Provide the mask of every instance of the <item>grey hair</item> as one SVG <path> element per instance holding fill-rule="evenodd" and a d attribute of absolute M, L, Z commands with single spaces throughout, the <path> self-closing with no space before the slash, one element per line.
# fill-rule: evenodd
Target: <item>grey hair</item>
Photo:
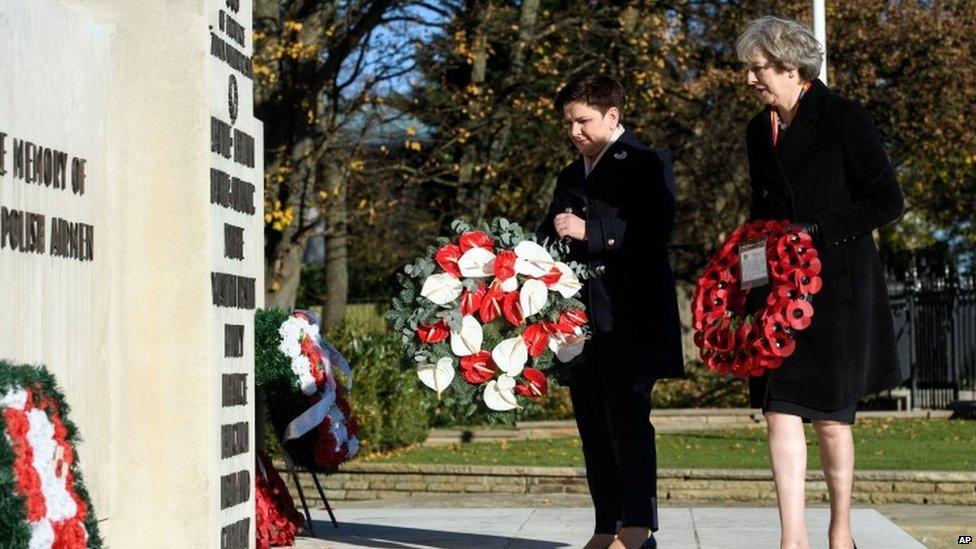
<path fill-rule="evenodd" d="M 800 77 L 806 81 L 811 81 L 819 76 L 823 57 L 823 49 L 809 28 L 795 21 L 771 16 L 765 16 L 749 23 L 738 39 L 736 45 L 737 57 L 747 64 L 756 51 L 762 52 L 779 70 L 798 70 Z"/>

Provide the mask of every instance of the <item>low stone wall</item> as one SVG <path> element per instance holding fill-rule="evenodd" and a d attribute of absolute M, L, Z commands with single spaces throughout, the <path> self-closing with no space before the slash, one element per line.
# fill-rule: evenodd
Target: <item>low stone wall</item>
<path fill-rule="evenodd" d="M 341 472 L 322 478 L 328 499 L 334 501 L 397 498 L 436 493 L 588 494 L 583 468 L 547 467 L 378 464 L 374 463 L 353 463 L 342 467 Z M 896 503 L 976 505 L 976 473 L 969 472 L 901 471 L 856 471 L 853 499 L 855 503 L 883 504 Z M 659 472 L 658 493 L 661 500 L 680 502 L 774 502 L 775 494 L 771 472 L 767 470 L 664 469 Z M 821 472 L 812 470 L 807 476 L 807 500 L 813 502 L 827 502 L 827 488 Z M 317 504 L 321 504 L 309 473 L 301 473 L 300 478 L 306 497 Z M 290 488 L 298 505 L 298 495 L 291 484 Z"/>
<path fill-rule="evenodd" d="M 503 440 L 529 439 L 578 436 L 574 420 L 562 421 L 534 421 L 518 422 L 514 428 L 486 428 L 472 427 L 436 428 L 431 430 L 424 444 L 430 446 L 466 442 L 487 442 Z M 655 409 L 650 416 L 657 432 L 664 432 L 730 428 L 754 426 L 765 426 L 760 410 L 746 408 L 696 408 L 692 409 Z M 953 412 L 944 410 L 916 410 L 912 411 L 858 411 L 858 419 L 948 419 Z"/>

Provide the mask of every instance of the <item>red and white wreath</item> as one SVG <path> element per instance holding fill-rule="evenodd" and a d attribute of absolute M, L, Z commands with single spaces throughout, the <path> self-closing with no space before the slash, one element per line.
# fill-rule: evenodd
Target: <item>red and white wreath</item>
<path fill-rule="evenodd" d="M 88 533 L 84 524 L 89 512 L 88 505 L 75 489 L 75 451 L 68 439 L 68 431 L 60 416 L 60 409 L 56 401 L 42 392 L 36 394 L 31 388 L 18 388 L 0 395 L 0 408 L 6 428 L 4 434 L 14 454 L 13 471 L 16 482 L 15 491 L 26 500 L 26 516 L 22 517 L 28 526 L 30 534 L 29 547 L 38 549 L 57 548 L 88 548 Z"/>
<path fill-rule="evenodd" d="M 756 220 L 742 225 L 732 233 L 711 260 L 698 282 L 693 301 L 694 343 L 699 347 L 701 358 L 710 369 L 743 377 L 762 375 L 766 371 L 778 368 L 795 350 L 794 334 L 810 326 L 814 312 L 811 300 L 822 289 L 821 262 L 809 234 L 785 221 Z M 765 305 L 755 313 L 747 316 L 744 311 L 749 290 L 740 287 L 739 245 L 764 239 L 771 287 Z"/>
<path fill-rule="evenodd" d="M 283 437 L 285 442 L 302 436 L 314 429 L 319 433 L 314 452 L 315 464 L 325 469 L 331 468 L 355 456 L 359 451 L 358 424 L 352 414 L 346 395 L 351 388 L 351 373 L 348 363 L 333 346 L 321 338 L 318 319 L 313 313 L 306 311 L 294 311 L 279 327 L 280 340 L 279 349 L 290 361 L 291 369 L 303 394 L 308 395 L 310 407 L 288 424 Z M 345 386 L 337 382 L 335 369 L 342 371 L 347 381 Z"/>
<path fill-rule="evenodd" d="M 481 400 L 492 411 L 508 411 L 521 407 L 518 397 L 535 398 L 547 393 L 548 381 L 545 371 L 554 361 L 569 362 L 582 353 L 586 334 L 587 318 L 583 304 L 573 297 L 580 292 L 585 271 L 581 267 L 560 261 L 560 246 L 546 247 L 523 234 L 521 228 L 501 218 L 480 230 L 471 230 L 461 222 L 453 223 L 458 236 L 429 249 L 429 255 L 406 267 L 400 277 L 403 287 L 387 317 L 400 334 L 409 357 L 415 360 L 417 375 L 422 383 L 440 395 L 451 387 L 461 401 Z M 455 381 L 458 371 L 464 383 Z"/>

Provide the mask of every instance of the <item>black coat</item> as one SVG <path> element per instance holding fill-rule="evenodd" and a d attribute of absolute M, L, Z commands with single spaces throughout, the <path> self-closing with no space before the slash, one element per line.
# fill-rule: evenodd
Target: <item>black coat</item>
<path fill-rule="evenodd" d="M 795 353 L 786 359 L 781 368 L 750 383 L 752 405 L 759 408 L 767 396 L 829 411 L 851 407 L 864 395 L 897 386 L 909 376 L 899 365 L 894 340 L 892 317 L 883 270 L 871 231 L 899 218 L 903 212 L 903 198 L 876 128 L 859 104 L 834 94 L 818 79 L 800 101 L 798 111 L 776 149 L 772 147 L 769 108 L 756 115 L 747 126 L 747 140 L 752 191 L 751 219 L 786 219 L 796 222 L 816 222 L 820 228 L 816 245 L 822 261 L 823 289 L 813 297 L 814 314 L 810 328 L 797 333 Z"/>
<path fill-rule="evenodd" d="M 667 247 L 675 216 L 675 185 L 670 161 L 664 152 L 643 147 L 628 130 L 607 150 L 587 178 L 581 157 L 560 172 L 548 212 L 537 232 L 553 239 L 557 238 L 553 222 L 556 215 L 568 211 L 586 219 L 586 242 L 573 241 L 569 260 L 605 268 L 601 276 L 585 282 L 581 293 L 596 337 L 604 343 L 594 348 L 605 349 L 588 361 L 628 378 L 632 375 L 654 378 L 681 377 L 683 373 L 680 328 L 674 280 L 668 258 Z"/>

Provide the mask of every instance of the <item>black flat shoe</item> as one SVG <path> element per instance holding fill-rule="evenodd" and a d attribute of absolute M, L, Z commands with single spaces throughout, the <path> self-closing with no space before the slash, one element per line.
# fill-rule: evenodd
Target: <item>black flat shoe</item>
<path fill-rule="evenodd" d="M 652 534 L 640 547 L 640 549 L 653 549 L 658 546 L 655 538 Z"/>

